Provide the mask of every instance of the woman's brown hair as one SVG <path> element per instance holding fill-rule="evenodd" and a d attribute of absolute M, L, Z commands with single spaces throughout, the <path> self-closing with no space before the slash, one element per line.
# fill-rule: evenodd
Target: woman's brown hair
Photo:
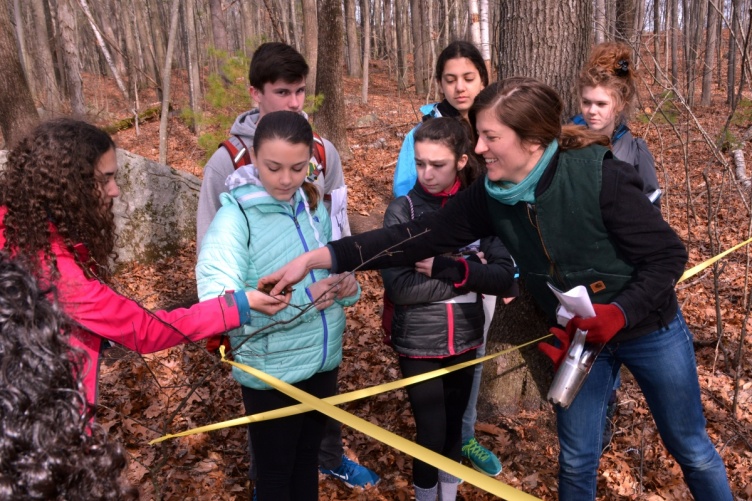
<path fill-rule="evenodd" d="M 473 124 L 478 113 L 488 110 L 492 110 L 497 120 L 513 130 L 521 141 L 546 147 L 556 138 L 559 142 L 559 147 L 563 150 L 578 149 L 594 144 L 608 146 L 610 142 L 608 137 L 581 126 L 562 126 L 561 121 L 563 110 L 563 103 L 557 92 L 549 86 L 533 78 L 521 77 L 511 77 L 494 83 L 482 90 L 476 98 L 470 114 Z"/>
<path fill-rule="evenodd" d="M 612 97 L 621 110 L 619 123 L 623 121 L 633 113 L 636 93 L 636 87 L 632 57 L 632 50 L 628 45 L 616 42 L 607 42 L 596 45 L 593 49 L 586 64 L 581 71 L 578 82 L 578 92 L 581 93 L 584 87 L 603 87 Z"/>
<path fill-rule="evenodd" d="M 5 250 L 27 262 L 38 277 L 44 274 L 41 257 L 51 264 L 50 272 L 54 278 L 57 272 L 55 259 L 51 246 L 51 224 L 77 260 L 81 257 L 73 248 L 81 242 L 88 250 L 87 262 L 78 261 L 86 273 L 95 268 L 98 276 L 106 279 L 108 262 L 116 256 L 113 251 L 116 238 L 114 217 L 110 207 L 104 207 L 101 200 L 100 185 L 95 173 L 98 162 L 107 151 L 116 148 L 113 140 L 107 133 L 88 123 L 68 118 L 59 118 L 42 123 L 21 139 L 9 153 L 7 167 L 0 175 L 0 202 L 7 210 L 4 220 L 6 241 Z"/>

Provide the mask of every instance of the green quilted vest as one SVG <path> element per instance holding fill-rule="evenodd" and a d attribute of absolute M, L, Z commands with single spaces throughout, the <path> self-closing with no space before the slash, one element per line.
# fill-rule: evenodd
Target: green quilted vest
<path fill-rule="evenodd" d="M 601 189 L 602 163 L 608 149 L 601 146 L 593 146 L 582 149 L 560 152 L 556 171 L 550 185 L 543 194 L 537 195 L 535 204 L 518 203 L 513 206 L 504 205 L 487 195 L 490 213 L 496 233 L 502 240 L 516 261 L 526 288 L 551 321 L 555 320 L 555 312 L 558 302 L 547 286 L 548 281 L 564 292 L 578 285 L 585 285 L 593 303 L 609 303 L 632 279 L 634 268 L 621 257 L 618 248 L 609 236 L 602 219 L 599 198 Z"/>

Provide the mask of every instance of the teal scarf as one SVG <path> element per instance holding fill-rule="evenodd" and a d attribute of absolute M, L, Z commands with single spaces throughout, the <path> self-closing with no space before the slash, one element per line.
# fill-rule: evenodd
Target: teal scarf
<path fill-rule="evenodd" d="M 486 175 L 485 181 L 485 188 L 488 194 L 496 200 L 506 205 L 514 205 L 521 201 L 531 203 L 535 203 L 535 189 L 545 169 L 558 149 L 558 142 L 555 138 L 545 149 L 542 156 L 528 175 L 518 184 L 503 181 L 499 182 L 490 181 Z"/>

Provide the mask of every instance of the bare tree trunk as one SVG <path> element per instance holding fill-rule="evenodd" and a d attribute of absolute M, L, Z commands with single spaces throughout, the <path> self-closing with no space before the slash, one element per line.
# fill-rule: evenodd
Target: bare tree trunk
<path fill-rule="evenodd" d="M 499 45 L 500 59 L 500 78 L 521 75 L 537 78 L 552 86 L 560 93 L 565 104 L 565 117 L 574 115 L 579 106 L 576 92 L 573 85 L 591 47 L 593 34 L 591 22 L 592 16 L 592 3 L 588 0 L 578 0 L 570 2 L 571 8 L 559 9 L 557 0 L 510 0 L 501 4 L 501 20 Z M 569 40 L 566 44 L 559 43 L 562 40 Z"/>
<path fill-rule="evenodd" d="M 659 0 L 653 0 L 653 22 L 654 30 L 653 28 L 654 36 L 653 42 L 654 62 L 654 76 L 657 81 L 660 70 L 660 41 L 661 25 L 660 4 Z M 668 43 L 668 39 L 666 37 L 666 43 Z"/>
<path fill-rule="evenodd" d="M 364 32 L 363 66 L 362 91 L 362 103 L 367 105 L 368 101 L 369 70 L 371 43 L 371 29 L 370 0 L 364 0 L 362 4 L 362 12 Z"/>
<path fill-rule="evenodd" d="M 424 75 L 426 62 L 424 56 L 422 34 L 423 31 L 422 26 L 424 22 L 422 8 L 420 0 L 410 0 L 411 20 L 413 43 L 413 69 L 415 88 L 417 94 L 424 95 L 426 91 L 425 84 L 425 79 Z"/>
<path fill-rule="evenodd" d="M 28 86 L 33 96 L 39 94 L 35 87 L 35 78 L 33 78 L 33 67 L 30 54 L 26 42 L 26 37 L 25 33 L 22 8 L 19 0 L 13 0 L 15 30 L 19 48 L 19 59 L 23 69 Z"/>
<path fill-rule="evenodd" d="M 344 34 L 344 26 L 340 0 L 318 0 L 319 13 L 318 18 L 328 20 L 319 26 L 319 51 L 317 81 L 316 85 L 318 92 L 324 95 L 324 102 L 321 108 L 315 115 L 315 123 L 319 131 L 333 143 L 343 158 L 349 157 L 349 148 L 347 143 L 345 106 L 343 88 L 344 47 L 342 41 Z"/>
<path fill-rule="evenodd" d="M 678 31 L 678 0 L 667 0 L 670 5 L 670 12 L 667 16 L 667 26 L 670 33 L 670 38 L 671 42 L 670 47 L 670 53 L 671 63 L 670 67 L 671 75 L 671 82 L 674 87 L 678 87 L 678 46 L 679 42 Z"/>
<path fill-rule="evenodd" d="M 499 48 L 500 58 L 499 68 L 500 78 L 522 75 L 538 78 L 552 86 L 561 94 L 566 108 L 564 118 L 572 116 L 579 107 L 573 83 L 590 50 L 593 36 L 593 4 L 591 0 L 570 0 L 567 9 L 561 9 L 559 0 L 508 0 L 500 4 Z M 497 413 L 522 407 L 537 407 L 541 405 L 552 374 L 550 363 L 533 348 L 497 359 L 496 364 L 487 364 L 481 387 L 481 414 Z M 496 317 L 489 331 L 487 352 L 490 353 L 543 336 L 547 330 L 545 322 L 528 295 L 523 295 L 507 306 L 498 300 Z"/>
<path fill-rule="evenodd" d="M 121 6 L 121 24 L 123 31 L 126 54 L 125 61 L 127 70 L 128 82 L 128 91 L 129 101 L 134 103 L 134 112 L 138 111 L 138 85 L 139 81 L 138 74 L 138 50 L 136 46 L 136 37 L 134 33 L 134 24 L 133 20 L 135 7 L 132 3 L 123 3 Z M 137 112 L 134 116 L 137 118 Z"/>
<path fill-rule="evenodd" d="M 405 25 L 405 18 L 407 14 L 406 10 L 406 0 L 395 0 L 395 19 L 397 43 L 397 82 L 399 91 L 407 88 L 407 65 L 406 61 L 408 50 L 408 44 Z"/>
<path fill-rule="evenodd" d="M 300 38 L 300 31 L 298 27 L 296 4 L 295 0 L 290 0 L 289 4 L 291 21 L 292 27 L 292 35 L 291 42 L 294 41 L 294 45 L 299 51 L 303 52 L 302 47 L 302 42 Z"/>
<path fill-rule="evenodd" d="M 244 27 L 242 48 L 243 52 L 246 56 L 250 56 L 250 50 L 249 43 L 255 42 L 256 34 L 254 23 L 254 19 L 257 17 L 258 7 L 252 8 L 253 2 L 247 0 L 239 2 L 243 21 L 243 27 Z M 306 11 L 305 4 L 307 0 L 303 0 L 304 22 L 305 22 Z M 311 62 L 309 59 L 308 61 L 309 65 Z"/>
<path fill-rule="evenodd" d="M 0 0 L 0 60 L 2 64 L 0 68 L 0 127 L 6 147 L 10 147 L 39 121 L 39 117 L 24 74 L 14 37 L 8 2 Z"/>
<path fill-rule="evenodd" d="M 708 106 L 711 104 L 713 70 L 715 65 L 716 45 L 718 42 L 718 34 L 716 31 L 718 24 L 718 12 L 716 6 L 717 2 L 713 0 L 708 0 L 709 6 L 709 12 L 707 22 L 707 33 L 703 73 L 702 84 L 701 105 Z"/>
<path fill-rule="evenodd" d="M 491 72 L 490 34 L 489 19 L 489 4 L 488 0 L 480 0 L 480 27 L 481 43 L 479 47 L 482 56 L 486 66 L 487 72 L 490 76 Z"/>
<path fill-rule="evenodd" d="M 83 116 L 86 112 L 84 103 L 82 86 L 81 71 L 81 64 L 75 30 L 75 18 L 71 3 L 72 0 L 57 0 L 58 14 L 58 19 L 64 64 L 63 68 L 68 88 L 72 111 L 76 115 Z"/>
<path fill-rule="evenodd" d="M 149 23 L 151 35 L 151 39 L 153 44 L 154 50 L 153 54 L 155 67 L 158 73 L 158 77 L 157 81 L 161 81 L 161 66 L 165 58 L 165 46 L 164 29 L 160 20 L 161 18 L 158 6 L 154 6 L 150 4 L 150 0 L 145 0 L 145 4 L 147 8 L 147 17 L 146 21 Z"/>
<path fill-rule="evenodd" d="M 635 20 L 637 13 L 637 3 L 645 0 L 617 0 L 615 4 L 616 39 L 629 44 L 633 44 L 635 34 L 634 32 Z"/>
<path fill-rule="evenodd" d="M 159 135 L 159 162 L 162 164 L 167 164 L 168 134 L 167 128 L 168 124 L 171 72 L 172 56 L 176 37 L 180 0 L 172 0 L 171 9 L 169 35 L 165 61 L 164 66 L 162 87 L 163 91 L 161 117 Z"/>
<path fill-rule="evenodd" d="M 727 101 L 732 109 L 735 103 L 736 69 L 736 61 L 737 47 L 734 38 L 743 36 L 739 17 L 741 5 L 741 0 L 732 0 L 732 11 L 729 42 L 728 53 L 727 82 Z"/>
<path fill-rule="evenodd" d="M 481 36 L 480 19 L 479 4 L 478 0 L 469 0 L 468 4 L 470 16 L 470 26 L 471 38 L 472 42 L 476 47 L 480 48 L 482 43 Z"/>
<path fill-rule="evenodd" d="M 344 0 L 345 16 L 345 25 L 348 53 L 347 61 L 348 75 L 354 77 L 360 77 L 362 69 L 360 55 L 360 47 L 359 38 L 357 32 L 357 26 L 355 12 L 355 0 Z"/>
<path fill-rule="evenodd" d="M 318 28 L 316 0 L 302 0 L 304 37 L 305 51 L 304 53 L 310 69 L 306 82 L 307 92 L 314 96 L 316 92 L 317 64 L 318 64 Z"/>
<path fill-rule="evenodd" d="M 605 0 L 595 0 L 595 43 L 598 44 L 605 42 L 606 24 L 606 7 Z"/>
<path fill-rule="evenodd" d="M 80 5 L 88 21 L 96 38 L 101 51 L 110 69 L 118 87 L 124 98 L 128 101 L 128 93 L 122 80 L 118 70 L 103 38 L 95 22 L 88 4 L 88 0 L 79 0 Z"/>
<path fill-rule="evenodd" d="M 46 3 L 42 0 L 34 0 L 31 3 L 35 28 L 35 32 L 37 65 L 37 82 L 41 82 L 41 88 L 37 88 L 44 103 L 46 108 L 54 112 L 60 111 L 62 107 L 60 92 L 55 75 L 54 66 L 50 41 L 52 35 L 48 30 L 48 25 L 45 11 L 47 8 Z"/>
<path fill-rule="evenodd" d="M 219 50 L 228 51 L 227 32 L 225 26 L 225 16 L 221 4 L 221 0 L 209 0 L 209 5 L 211 20 L 212 38 L 213 36 L 214 47 Z"/>
<path fill-rule="evenodd" d="M 188 70 L 190 106 L 194 117 L 192 121 L 192 129 L 195 135 L 201 135 L 200 124 L 196 117 L 200 117 L 202 108 L 201 101 L 200 68 L 198 62 L 198 48 L 195 24 L 195 0 L 185 0 L 183 17 L 185 46 Z"/>

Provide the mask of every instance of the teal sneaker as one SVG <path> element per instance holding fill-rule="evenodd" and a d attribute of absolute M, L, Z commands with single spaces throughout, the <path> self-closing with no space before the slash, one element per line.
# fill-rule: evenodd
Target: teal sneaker
<path fill-rule="evenodd" d="M 342 455 L 342 462 L 339 467 L 333 470 L 319 467 L 320 472 L 324 474 L 338 479 L 350 488 L 355 487 L 365 487 L 368 485 L 376 485 L 381 480 L 377 474 L 366 467 L 358 464 L 351 460 L 346 455 Z"/>
<path fill-rule="evenodd" d="M 467 458 L 475 469 L 489 476 L 495 477 L 502 472 L 502 466 L 498 458 L 489 450 L 479 444 L 475 438 L 472 438 L 463 444 L 461 451 L 463 457 Z"/>

